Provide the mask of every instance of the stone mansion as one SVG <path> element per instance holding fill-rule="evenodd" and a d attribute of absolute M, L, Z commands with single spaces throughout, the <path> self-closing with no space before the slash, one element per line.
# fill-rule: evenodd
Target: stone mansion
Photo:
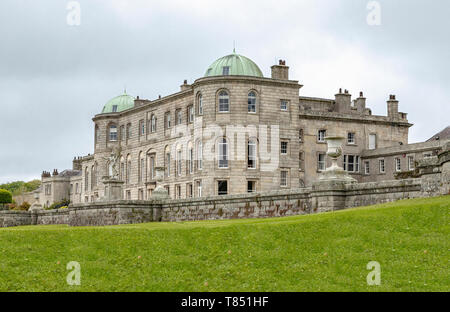
<path fill-rule="evenodd" d="M 441 150 L 443 142 L 438 140 L 408 145 L 408 131 L 412 124 L 408 122 L 406 113 L 399 112 L 399 103 L 394 94 L 389 96 L 386 116 L 373 115 L 362 92 L 353 100 L 349 91 L 340 89 L 333 100 L 300 96 L 302 84 L 289 78 L 289 67 L 281 60 L 271 67 L 271 77 L 264 77 L 260 69 L 252 60 L 234 52 L 217 60 L 207 68 L 205 75 L 190 84 L 184 81 L 179 92 L 153 100 L 149 100 L 124 94 L 107 101 L 100 114 L 93 116 L 95 141 L 93 154 L 74 158 L 72 169 L 42 173 L 42 187 L 35 194 L 36 199 L 43 207 L 64 199 L 69 199 L 73 204 L 100 201 L 106 191 L 101 179 L 112 174 L 108 158 L 113 150 L 120 150 L 119 180 L 123 181 L 123 198 L 134 200 L 149 200 L 156 185 L 155 168 L 164 167 L 163 185 L 171 198 L 184 198 L 301 188 L 311 186 L 321 171 L 328 167 L 330 161 L 326 155 L 325 137 L 331 135 L 344 137 L 346 142 L 339 160 L 344 169 L 359 182 L 372 182 L 397 179 L 400 174 L 413 170 L 417 160 L 435 155 Z"/>

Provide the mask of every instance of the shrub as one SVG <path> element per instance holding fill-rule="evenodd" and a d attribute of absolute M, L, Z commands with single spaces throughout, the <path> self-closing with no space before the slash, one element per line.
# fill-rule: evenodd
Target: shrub
<path fill-rule="evenodd" d="M 31 206 L 28 202 L 24 201 L 20 206 L 16 207 L 16 210 L 19 210 L 28 211 Z"/>
<path fill-rule="evenodd" d="M 13 203 L 12 202 L 12 193 L 10 191 L 2 189 L 0 189 L 0 204 L 3 208 L 5 204 Z"/>
<path fill-rule="evenodd" d="M 70 204 L 70 200 L 64 199 L 59 202 L 56 202 L 51 205 L 45 209 L 49 210 L 63 208 L 61 207 L 68 206 Z"/>

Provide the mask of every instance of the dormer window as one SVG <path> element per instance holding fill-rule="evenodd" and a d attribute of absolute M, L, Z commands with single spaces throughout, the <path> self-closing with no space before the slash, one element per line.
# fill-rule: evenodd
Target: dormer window
<path fill-rule="evenodd" d="M 224 66 L 223 69 L 223 73 L 221 74 L 225 75 L 229 75 L 230 67 L 228 66 Z"/>
<path fill-rule="evenodd" d="M 117 105 L 113 105 L 112 108 L 112 112 L 117 112 L 118 105 L 117 107 Z"/>

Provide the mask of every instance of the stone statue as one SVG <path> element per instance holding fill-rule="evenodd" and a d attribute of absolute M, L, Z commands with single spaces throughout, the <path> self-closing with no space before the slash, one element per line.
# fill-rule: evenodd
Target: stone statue
<path fill-rule="evenodd" d="M 119 146 L 118 148 L 114 148 L 111 152 L 110 156 L 105 158 L 108 161 L 109 165 L 108 175 L 110 179 L 117 180 L 119 179 L 119 169 L 121 153 L 121 149 Z"/>

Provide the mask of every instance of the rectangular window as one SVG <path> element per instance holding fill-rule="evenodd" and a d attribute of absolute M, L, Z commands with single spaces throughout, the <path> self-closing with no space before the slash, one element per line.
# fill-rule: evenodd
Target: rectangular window
<path fill-rule="evenodd" d="M 319 155 L 318 153 L 318 171 L 324 171 L 326 168 L 325 154 L 324 153 L 320 153 Z"/>
<path fill-rule="evenodd" d="M 359 163 L 360 159 L 359 156 L 353 155 L 344 155 L 344 170 L 346 170 L 348 172 L 359 172 Z"/>
<path fill-rule="evenodd" d="M 202 195 L 202 182 L 203 181 L 199 180 L 197 181 L 196 181 L 197 197 L 201 197 Z"/>
<path fill-rule="evenodd" d="M 189 173 L 192 174 L 193 172 L 193 163 L 194 153 L 193 148 L 190 148 L 189 151 L 189 159 L 188 163 Z"/>
<path fill-rule="evenodd" d="M 227 180 L 221 180 L 219 181 L 218 182 L 218 195 L 227 195 L 228 193 L 228 185 Z"/>
<path fill-rule="evenodd" d="M 280 175 L 280 186 L 283 187 L 287 187 L 288 185 L 288 171 L 284 170 L 281 170 Z"/>
<path fill-rule="evenodd" d="M 326 132 L 326 130 L 319 130 L 318 132 L 317 141 L 320 142 L 325 142 Z"/>
<path fill-rule="evenodd" d="M 247 184 L 247 191 L 248 193 L 252 193 L 256 192 L 256 181 L 248 181 Z"/>
<path fill-rule="evenodd" d="M 170 153 L 167 153 L 166 156 L 166 163 L 167 177 L 170 177 L 171 160 L 171 156 Z"/>
<path fill-rule="evenodd" d="M 113 105 L 112 108 L 112 112 L 117 112 L 118 106 L 119 105 Z"/>
<path fill-rule="evenodd" d="M 110 141 L 117 141 L 117 127 L 115 125 L 111 125 L 109 129 L 110 129 L 109 138 Z"/>
<path fill-rule="evenodd" d="M 189 123 L 193 123 L 194 121 L 194 109 L 192 105 L 188 107 L 188 121 Z"/>
<path fill-rule="evenodd" d="M 224 77 L 225 75 L 229 75 L 229 73 L 230 67 L 228 66 L 224 66 L 223 69 L 223 73 Z"/>
<path fill-rule="evenodd" d="M 347 142 L 349 144 L 356 144 L 355 137 L 355 133 L 350 132 L 348 133 Z"/>
<path fill-rule="evenodd" d="M 280 103 L 280 109 L 283 111 L 287 111 L 288 109 L 288 101 L 286 100 L 281 100 Z"/>
<path fill-rule="evenodd" d="M 141 136 L 145 135 L 145 125 L 144 120 L 140 120 L 139 123 L 139 130 L 140 128 L 139 132 Z"/>
<path fill-rule="evenodd" d="M 283 155 L 287 155 L 288 153 L 288 142 L 281 142 L 281 154 Z"/>
<path fill-rule="evenodd" d="M 127 124 L 127 135 L 126 133 L 127 139 L 129 139 L 131 138 L 131 124 Z"/>
<path fill-rule="evenodd" d="M 219 152 L 219 165 L 218 163 L 219 168 L 228 168 L 228 159 L 227 146 L 227 142 L 224 140 L 218 144 Z"/>
<path fill-rule="evenodd" d="M 187 185 L 186 183 L 186 197 L 188 198 L 192 198 L 193 196 L 193 187 L 192 183 L 188 183 Z"/>
<path fill-rule="evenodd" d="M 395 158 L 395 168 L 396 172 L 400 172 L 401 170 L 401 162 L 400 158 Z"/>
<path fill-rule="evenodd" d="M 177 109 L 176 112 L 176 125 L 180 125 L 182 122 L 182 114 L 181 109 Z"/>
<path fill-rule="evenodd" d="M 181 176 L 182 170 L 182 158 L 181 160 L 182 155 L 182 151 L 180 150 L 178 150 L 177 153 L 177 172 L 178 176 Z"/>
<path fill-rule="evenodd" d="M 299 141 L 300 143 L 303 142 L 303 137 L 304 133 L 303 129 L 299 129 Z"/>
<path fill-rule="evenodd" d="M 369 137 L 369 150 L 373 150 L 376 149 L 376 134 L 370 134 Z"/>
<path fill-rule="evenodd" d="M 150 179 L 153 180 L 154 180 L 155 176 L 155 157 L 153 154 L 150 158 Z"/>
<path fill-rule="evenodd" d="M 413 171 L 415 168 L 414 156 L 408 156 L 408 167 L 410 171 Z"/>
<path fill-rule="evenodd" d="M 121 127 L 120 125 L 120 139 L 121 141 L 125 140 L 125 128 L 123 124 Z"/>
<path fill-rule="evenodd" d="M 198 113 L 199 115 L 203 115 L 203 103 L 202 96 L 201 94 L 198 98 Z"/>
<path fill-rule="evenodd" d="M 170 112 L 167 112 L 165 116 L 166 122 L 165 121 L 166 125 L 166 129 L 170 129 L 171 127 L 171 116 Z"/>
<path fill-rule="evenodd" d="M 248 144 L 248 168 L 251 169 L 255 169 L 256 167 L 256 145 L 255 141 L 251 140 L 250 140 Z"/>
<path fill-rule="evenodd" d="M 299 152 L 299 169 L 300 171 L 304 170 L 304 154 L 301 150 L 301 152 Z"/>
<path fill-rule="evenodd" d="M 385 173 L 385 161 L 384 159 L 380 159 L 379 162 L 379 172 L 381 173 Z"/>
<path fill-rule="evenodd" d="M 176 185 L 176 198 L 179 199 L 181 198 L 181 185 Z"/>
<path fill-rule="evenodd" d="M 364 164 L 364 171 L 366 175 L 369 175 L 370 173 L 370 163 L 369 161 L 365 161 Z"/>

